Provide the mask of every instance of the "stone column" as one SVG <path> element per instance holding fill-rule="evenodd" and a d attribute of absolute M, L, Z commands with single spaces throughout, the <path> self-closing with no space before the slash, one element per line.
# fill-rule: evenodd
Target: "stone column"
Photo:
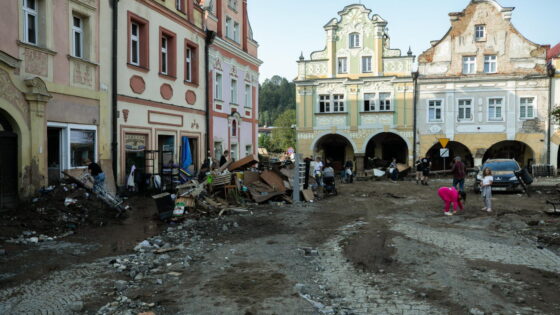
<path fill-rule="evenodd" d="M 364 164 L 365 154 L 363 153 L 355 153 L 356 175 L 357 176 L 363 176 L 364 174 Z"/>
<path fill-rule="evenodd" d="M 31 146 L 30 151 L 30 164 L 27 168 L 24 175 L 28 177 L 27 183 L 30 185 L 25 188 L 25 195 L 32 195 L 39 189 L 47 185 L 48 176 L 47 153 L 47 123 L 45 113 L 46 104 L 52 97 L 47 91 L 45 83 L 41 79 L 37 78 L 24 80 L 29 92 L 24 94 L 29 105 L 30 141 Z"/>

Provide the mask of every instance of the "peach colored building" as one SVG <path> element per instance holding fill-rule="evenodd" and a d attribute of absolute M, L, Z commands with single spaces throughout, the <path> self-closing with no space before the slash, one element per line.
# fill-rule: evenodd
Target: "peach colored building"
<path fill-rule="evenodd" d="M 254 40 L 248 16 L 247 0 L 225 0 L 209 1 L 201 1 L 206 11 L 206 22 L 210 37 L 215 36 L 209 45 L 208 68 L 209 108 L 210 114 L 209 143 L 209 151 L 215 158 L 219 159 L 225 150 L 230 151 L 233 158 L 238 159 L 257 153 L 258 115 L 258 86 L 259 66 L 263 63 L 257 57 L 258 43 Z"/>
<path fill-rule="evenodd" d="M 99 66 L 106 61 L 99 48 L 110 43 L 110 37 L 99 36 L 103 27 L 99 19 L 104 9 L 100 0 L 19 0 L 15 1 L 3 1 L 0 15 L 0 135 L 0 208 L 11 205 L 19 198 L 29 196 L 42 187 L 59 179 L 61 170 L 84 167 L 86 159 L 98 161 L 104 166 L 110 159 L 110 144 L 108 100 L 108 74 Z"/>
<path fill-rule="evenodd" d="M 181 151 L 185 149 L 182 144 L 183 136 L 188 139 L 194 167 L 198 168 L 202 160 L 206 133 L 206 101 L 205 96 L 206 78 L 204 68 L 205 34 L 204 29 L 203 10 L 195 0 L 173 0 L 141 1 L 119 1 L 118 12 L 118 86 L 117 90 L 118 108 L 118 184 L 123 186 L 133 164 L 142 173 L 159 173 L 162 164 L 171 161 L 179 164 Z M 158 150 L 151 161 L 144 150 Z"/>

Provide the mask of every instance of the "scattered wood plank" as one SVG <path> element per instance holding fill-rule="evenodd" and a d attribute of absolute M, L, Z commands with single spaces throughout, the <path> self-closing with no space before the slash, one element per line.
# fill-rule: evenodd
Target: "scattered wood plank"
<path fill-rule="evenodd" d="M 307 202 L 314 200 L 315 197 L 313 191 L 311 189 L 307 189 L 302 191 L 304 198 Z"/>
<path fill-rule="evenodd" d="M 161 254 L 170 252 L 177 251 L 180 249 L 176 247 L 171 247 L 173 248 L 161 248 L 153 251 L 153 253 L 157 254 Z"/>
<path fill-rule="evenodd" d="M 271 186 L 274 191 L 278 191 L 284 193 L 286 190 L 282 177 L 276 173 L 275 172 L 266 170 L 262 172 L 260 176 L 262 180 L 270 186 Z"/>
<path fill-rule="evenodd" d="M 258 156 L 256 155 L 249 155 L 235 162 L 228 166 L 228 170 L 231 171 L 238 170 L 236 169 L 246 168 L 254 164 L 259 162 Z"/>

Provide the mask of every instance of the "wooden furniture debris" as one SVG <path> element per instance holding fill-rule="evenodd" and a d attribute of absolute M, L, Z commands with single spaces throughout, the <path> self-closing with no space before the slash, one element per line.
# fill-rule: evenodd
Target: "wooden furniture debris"
<path fill-rule="evenodd" d="M 254 164 L 259 162 L 259 160 L 257 155 L 249 155 L 229 165 L 228 168 L 229 171 L 233 171 L 239 169 L 246 168 Z"/>

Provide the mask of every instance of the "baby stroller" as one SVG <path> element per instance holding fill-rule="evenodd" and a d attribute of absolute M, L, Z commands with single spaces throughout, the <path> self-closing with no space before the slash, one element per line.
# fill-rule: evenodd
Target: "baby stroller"
<path fill-rule="evenodd" d="M 330 167 L 326 167 L 323 171 L 323 179 L 324 191 L 326 194 L 333 195 L 337 195 L 337 192 L 335 182 L 335 175 L 334 170 Z"/>

